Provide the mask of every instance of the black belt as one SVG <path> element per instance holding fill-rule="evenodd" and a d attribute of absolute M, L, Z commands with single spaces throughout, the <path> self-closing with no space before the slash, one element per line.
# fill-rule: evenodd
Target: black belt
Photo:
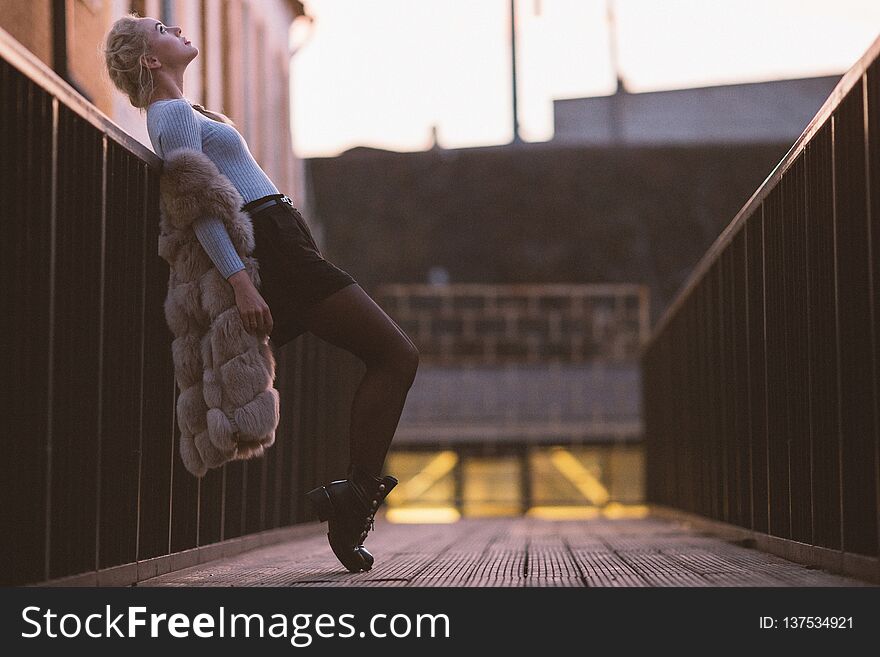
<path fill-rule="evenodd" d="M 288 196 L 279 194 L 265 197 L 252 201 L 242 206 L 242 210 L 251 214 L 253 214 L 267 207 L 277 204 L 286 204 L 293 207 L 293 202 Z"/>

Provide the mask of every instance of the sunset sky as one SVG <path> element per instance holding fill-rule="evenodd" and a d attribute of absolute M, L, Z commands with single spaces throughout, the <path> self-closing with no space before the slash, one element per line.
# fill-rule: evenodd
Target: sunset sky
<path fill-rule="evenodd" d="M 316 21 L 309 28 L 300 19 L 293 28 L 292 41 L 302 44 L 291 63 L 295 150 L 302 157 L 334 155 L 359 144 L 403 151 L 422 150 L 431 146 L 431 127 L 437 125 L 439 145 L 449 148 L 508 143 L 512 135 L 509 28 L 509 0 L 307 0 L 306 8 Z M 631 92 L 838 74 L 849 68 L 880 34 L 880 0 L 615 0 L 620 71 Z M 552 99 L 613 94 L 615 84 L 610 53 L 606 0 L 517 0 L 519 114 L 523 139 L 540 142 L 552 138 Z"/>

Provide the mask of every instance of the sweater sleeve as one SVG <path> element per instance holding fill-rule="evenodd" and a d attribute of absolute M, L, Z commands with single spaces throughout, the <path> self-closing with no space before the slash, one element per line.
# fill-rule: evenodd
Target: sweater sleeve
<path fill-rule="evenodd" d="M 228 233 L 222 221 L 216 217 L 201 217 L 193 223 L 193 228 L 199 241 L 217 269 L 225 279 L 237 272 L 245 268 L 232 243 Z"/>
<path fill-rule="evenodd" d="M 202 152 L 201 134 L 198 121 L 188 101 L 183 100 L 167 103 L 159 122 L 159 138 L 163 153 L 169 153 L 177 149 L 186 148 Z M 200 243 L 224 279 L 245 268 L 232 243 L 228 233 L 221 220 L 216 217 L 201 217 L 193 223 L 193 228 Z"/>

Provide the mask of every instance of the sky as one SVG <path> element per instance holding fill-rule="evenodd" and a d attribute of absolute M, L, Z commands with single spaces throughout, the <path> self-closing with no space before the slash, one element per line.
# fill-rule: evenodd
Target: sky
<path fill-rule="evenodd" d="M 400 151 L 422 151 L 433 144 L 432 127 L 442 148 L 456 148 L 510 143 L 512 136 L 510 0 L 305 0 L 312 24 L 299 18 L 292 27 L 291 40 L 297 49 L 291 61 L 292 115 L 294 150 L 301 157 L 333 156 L 357 145 Z M 638 92 L 840 74 L 850 68 L 880 35 L 880 0 L 516 0 L 518 110 L 521 136 L 525 141 L 547 141 L 553 134 L 552 99 L 609 95 L 616 87 L 607 6 L 615 8 L 618 69 L 629 91 Z"/>

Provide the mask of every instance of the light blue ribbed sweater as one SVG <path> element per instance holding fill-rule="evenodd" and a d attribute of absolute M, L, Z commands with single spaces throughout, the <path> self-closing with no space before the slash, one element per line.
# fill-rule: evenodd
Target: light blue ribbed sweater
<path fill-rule="evenodd" d="M 211 159 L 236 188 L 246 203 L 268 195 L 280 193 L 252 156 L 243 137 L 233 126 L 214 121 L 193 108 L 187 98 L 154 101 L 147 108 L 147 128 L 154 150 L 160 158 L 179 148 L 188 148 L 202 152 Z M 217 217 L 203 217 L 194 222 L 193 227 L 197 237 L 208 255 L 224 279 L 245 268 L 232 243 L 222 220 Z"/>

